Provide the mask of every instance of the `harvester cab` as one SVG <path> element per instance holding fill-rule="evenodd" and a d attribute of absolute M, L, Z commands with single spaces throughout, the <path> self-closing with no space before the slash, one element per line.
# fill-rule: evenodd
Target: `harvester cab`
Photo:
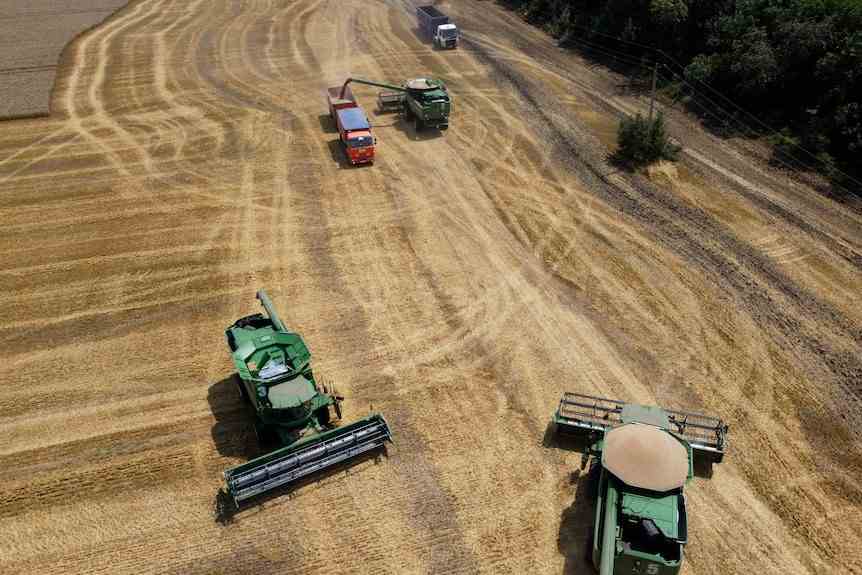
<path fill-rule="evenodd" d="M 237 506 L 243 501 L 371 451 L 385 447 L 385 443 L 391 440 L 391 431 L 382 415 L 375 414 L 345 426 L 335 427 L 334 422 L 341 419 L 341 403 L 344 399 L 333 390 L 317 383 L 311 368 L 311 355 L 301 336 L 288 330 L 278 316 L 265 292 L 261 290 L 256 295 L 268 315 L 256 314 L 240 318 L 226 330 L 226 338 L 238 376 L 237 383 L 241 397 L 252 406 L 255 417 L 255 431 L 261 444 L 277 443 L 280 448 L 239 466 L 226 470 L 224 474 L 228 492 Z"/>
<path fill-rule="evenodd" d="M 601 575 L 641 574 L 648 575 L 672 575 L 679 572 L 688 538 L 684 486 L 693 477 L 695 459 L 700 458 L 710 465 L 721 461 L 725 451 L 728 426 L 719 419 L 704 415 L 639 405 L 574 393 L 565 393 L 553 418 L 556 432 L 578 439 L 585 455 L 582 466 L 593 456 L 598 477 L 598 494 L 589 556 Z"/>

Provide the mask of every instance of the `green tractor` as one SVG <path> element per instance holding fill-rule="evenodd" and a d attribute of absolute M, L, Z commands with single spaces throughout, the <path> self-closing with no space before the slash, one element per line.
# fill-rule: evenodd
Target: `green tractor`
<path fill-rule="evenodd" d="M 371 81 L 358 78 L 347 78 L 340 93 L 343 98 L 348 85 L 352 82 L 383 88 L 389 91 L 378 92 L 378 110 L 383 111 L 397 111 L 404 114 L 407 119 L 413 120 L 417 131 L 427 127 L 443 130 L 448 128 L 451 109 L 451 100 L 445 83 L 439 79 L 420 78 L 410 79 L 399 85 L 395 85 Z"/>
<path fill-rule="evenodd" d="M 582 469 L 593 458 L 592 479 L 598 482 L 595 516 L 589 554 L 600 575 L 673 575 L 679 572 L 688 537 L 684 485 L 693 478 L 695 465 L 711 470 L 711 465 L 722 461 L 725 450 L 728 426 L 715 417 L 632 404 L 575 393 L 565 393 L 553 418 L 556 433 L 576 437 L 583 449 Z"/>
<path fill-rule="evenodd" d="M 375 414 L 345 426 L 334 427 L 334 422 L 341 419 L 341 396 L 327 386 L 318 384 L 312 372 L 310 353 L 300 335 L 288 331 L 279 318 L 265 292 L 261 289 L 256 295 L 268 315 L 256 314 L 241 318 L 225 331 L 227 342 L 238 374 L 237 383 L 241 397 L 252 406 L 255 416 L 255 429 L 259 442 L 263 445 L 275 443 L 282 447 L 224 472 L 227 490 L 237 507 L 245 500 L 383 447 L 391 440 L 390 428 L 382 415 Z"/>

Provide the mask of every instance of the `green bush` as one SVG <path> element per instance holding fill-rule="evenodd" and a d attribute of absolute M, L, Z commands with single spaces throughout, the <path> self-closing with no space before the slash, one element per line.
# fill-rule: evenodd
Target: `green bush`
<path fill-rule="evenodd" d="M 660 111 L 652 121 L 644 117 L 639 112 L 636 116 L 623 119 L 618 130 L 618 147 L 615 158 L 619 162 L 632 167 L 640 167 L 648 165 L 663 159 L 673 161 L 677 159 L 681 148 L 671 142 L 666 130 L 663 115 Z"/>

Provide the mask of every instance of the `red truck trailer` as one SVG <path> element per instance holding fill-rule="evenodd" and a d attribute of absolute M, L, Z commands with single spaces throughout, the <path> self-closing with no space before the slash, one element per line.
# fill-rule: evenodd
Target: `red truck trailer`
<path fill-rule="evenodd" d="M 371 127 L 366 115 L 358 105 L 351 91 L 349 86 L 335 86 L 327 89 L 327 98 L 330 116 L 335 122 L 339 132 L 339 138 L 345 150 L 346 156 L 353 165 L 364 163 L 373 163 L 375 154 L 375 140 L 371 132 Z"/>

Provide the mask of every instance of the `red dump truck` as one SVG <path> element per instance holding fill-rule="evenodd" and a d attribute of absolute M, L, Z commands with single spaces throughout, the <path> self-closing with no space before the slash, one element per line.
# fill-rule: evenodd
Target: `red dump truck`
<path fill-rule="evenodd" d="M 339 134 L 339 138 L 345 150 L 346 156 L 353 165 L 364 163 L 373 163 L 375 154 L 375 140 L 371 132 L 371 126 L 364 111 L 359 107 L 348 85 L 327 88 L 327 98 L 330 117 L 335 121 Z"/>

